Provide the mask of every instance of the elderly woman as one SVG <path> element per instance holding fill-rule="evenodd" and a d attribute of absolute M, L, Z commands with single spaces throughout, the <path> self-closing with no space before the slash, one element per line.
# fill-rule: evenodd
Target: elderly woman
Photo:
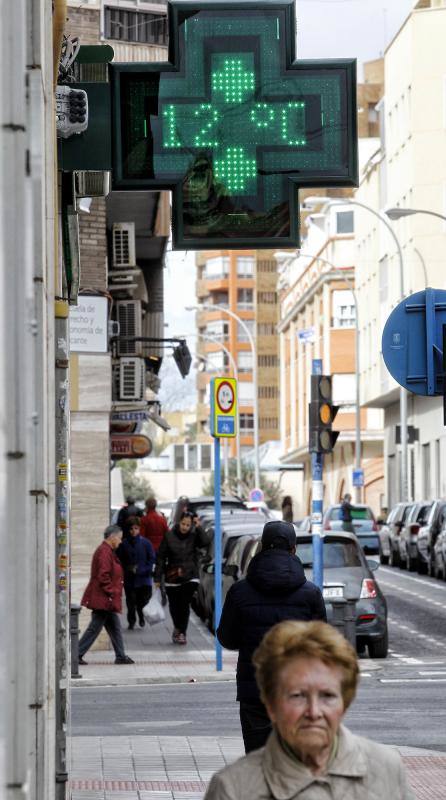
<path fill-rule="evenodd" d="M 306 622 L 287 621 L 274 626 L 266 635 L 254 655 L 256 675 L 262 698 L 273 724 L 273 730 L 264 748 L 253 752 L 216 774 L 209 785 L 205 800 L 341 800 L 414 800 L 414 795 L 408 785 L 400 756 L 396 750 L 353 734 L 340 723 L 355 695 L 359 673 L 356 653 L 338 631 L 323 622 Z"/>

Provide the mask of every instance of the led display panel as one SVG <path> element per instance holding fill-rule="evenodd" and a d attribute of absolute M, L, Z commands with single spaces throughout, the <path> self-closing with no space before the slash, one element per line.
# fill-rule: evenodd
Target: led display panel
<path fill-rule="evenodd" d="M 169 2 L 169 63 L 110 65 L 114 103 L 114 159 L 113 180 L 115 189 L 171 189 L 173 193 L 173 237 L 175 249 L 225 248 L 297 246 L 299 229 L 297 192 L 299 186 L 351 186 L 357 183 L 356 61 L 295 61 L 294 2 L 214 2 Z"/>

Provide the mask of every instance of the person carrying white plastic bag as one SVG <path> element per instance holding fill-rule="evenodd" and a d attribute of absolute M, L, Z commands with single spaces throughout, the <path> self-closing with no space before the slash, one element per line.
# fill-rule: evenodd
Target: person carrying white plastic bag
<path fill-rule="evenodd" d="M 165 612 L 162 603 L 162 598 L 160 589 L 156 589 L 151 598 L 143 610 L 144 617 L 150 625 L 154 625 L 165 620 Z"/>

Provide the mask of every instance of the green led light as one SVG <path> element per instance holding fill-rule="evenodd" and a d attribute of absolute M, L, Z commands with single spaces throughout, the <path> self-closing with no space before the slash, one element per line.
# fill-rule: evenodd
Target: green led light
<path fill-rule="evenodd" d="M 214 165 L 216 177 L 222 182 L 230 193 L 236 193 L 245 191 L 249 180 L 257 177 L 257 164 L 256 159 L 247 157 L 244 147 L 233 147 L 227 149 L 224 158 L 215 160 Z"/>

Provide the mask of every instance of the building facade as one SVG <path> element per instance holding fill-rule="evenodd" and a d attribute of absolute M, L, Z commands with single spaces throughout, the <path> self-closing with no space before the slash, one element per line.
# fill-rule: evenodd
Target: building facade
<path fill-rule="evenodd" d="M 212 374 L 232 373 L 230 359 L 223 349 L 227 349 L 235 362 L 239 378 L 240 442 L 242 455 L 252 448 L 254 427 L 254 400 L 256 391 L 258 398 L 260 443 L 279 438 L 279 390 L 278 385 L 279 363 L 278 341 L 276 333 L 278 317 L 277 274 L 276 264 L 270 251 L 203 251 L 197 255 L 197 302 L 204 307 L 197 312 L 197 352 L 203 360 L 204 370 L 197 373 L 198 404 L 197 411 L 198 432 L 200 436 L 208 437 L 209 405 L 209 387 Z M 258 387 L 254 385 L 253 354 L 247 333 L 237 321 L 226 313 L 226 309 L 237 315 L 247 327 L 255 342 L 257 359 Z M 235 444 L 231 443 L 231 454 L 235 456 Z"/>
<path fill-rule="evenodd" d="M 446 55 L 443 44 L 446 31 L 446 7 L 443 1 L 419 0 L 385 53 L 385 95 L 380 107 L 380 146 L 364 172 L 356 198 L 377 211 L 390 207 L 424 209 L 446 214 L 446 158 L 444 149 L 446 102 L 444 77 L 446 73 Z M 361 309 L 361 329 L 362 401 L 369 407 L 384 408 L 386 487 L 385 503 L 389 508 L 402 497 L 401 472 L 401 447 L 398 441 L 400 419 L 399 388 L 386 369 L 381 352 L 381 333 L 387 317 L 402 297 L 430 286 L 440 289 L 445 287 L 442 256 L 445 245 L 445 225 L 439 220 L 420 213 L 391 223 L 402 248 L 403 264 L 402 275 L 395 243 L 384 226 L 369 212 L 358 209 L 356 215 L 358 293 Z M 408 499 L 430 499 L 446 495 L 446 444 L 440 399 L 408 394 L 408 424 L 411 428 L 408 450 Z"/>

